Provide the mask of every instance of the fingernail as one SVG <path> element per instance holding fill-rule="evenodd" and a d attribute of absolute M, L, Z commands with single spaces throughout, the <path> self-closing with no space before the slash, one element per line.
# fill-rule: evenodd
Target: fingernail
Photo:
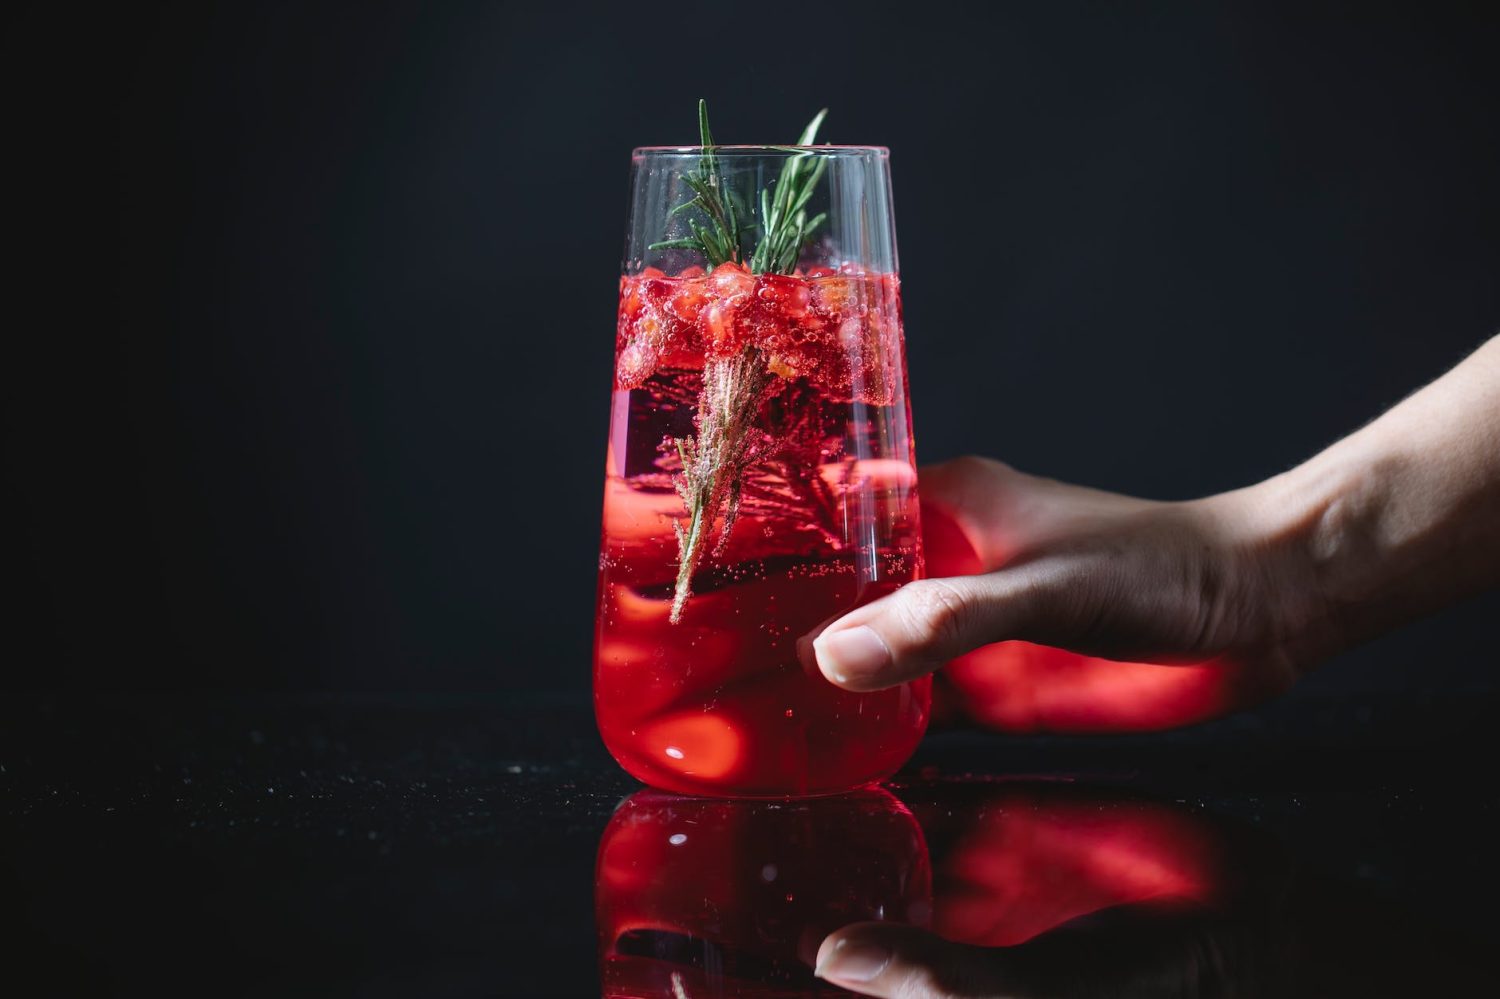
<path fill-rule="evenodd" d="M 825 674 L 834 682 L 843 683 L 852 678 L 866 677 L 882 671 L 891 664 L 891 656 L 883 640 L 868 626 L 856 627 L 823 634 L 814 643 L 818 664 Z"/>
<path fill-rule="evenodd" d="M 832 951 L 814 970 L 814 976 L 829 979 L 838 979 L 851 982 L 868 982 L 880 974 L 890 962 L 892 954 L 887 948 L 874 944 L 855 941 L 842 940 L 837 943 Z"/>

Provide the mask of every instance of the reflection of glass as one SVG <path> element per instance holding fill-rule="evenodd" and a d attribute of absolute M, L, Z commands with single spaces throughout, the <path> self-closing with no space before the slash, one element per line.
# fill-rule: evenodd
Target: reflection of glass
<path fill-rule="evenodd" d="M 817 994 L 819 983 L 812 977 L 810 961 L 824 935 L 853 921 L 886 920 L 925 924 L 930 908 L 928 860 L 921 832 L 907 808 L 884 790 L 873 789 L 842 796 L 780 803 L 685 798 L 651 791 L 637 792 L 620 806 L 602 837 L 596 870 L 596 907 L 605 997 L 708 997 Z"/>
<path fill-rule="evenodd" d="M 879 792 L 790 803 L 711 801 L 643 792 L 624 803 L 604 834 L 598 861 L 597 912 L 606 997 L 790 996 L 820 994 L 809 965 L 826 934 L 883 941 L 903 954 L 901 969 L 953 997 L 1388 996 L 1489 994 L 1493 973 L 1473 917 L 1488 905 L 1481 891 L 1459 916 L 1407 908 L 1381 893 L 1298 866 L 1263 830 L 1120 789 L 1037 781 L 925 783 Z"/>
<path fill-rule="evenodd" d="M 1125 792 L 1052 782 L 929 783 L 897 789 L 901 800 L 882 790 L 784 803 L 713 800 L 642 791 L 622 804 L 604 833 L 598 856 L 596 898 L 605 997 L 702 997 L 818 994 L 809 964 L 827 933 L 866 920 L 910 924 L 970 948 L 981 981 L 988 972 L 1016 995 L 1098 994 L 1153 995 L 1152 982 L 1193 981 L 1183 995 L 1214 994 L 1229 981 L 1267 983 L 1265 901 L 1275 890 L 1279 860 L 1264 838 L 1197 812 Z"/>
<path fill-rule="evenodd" d="M 774 797 L 840 792 L 889 776 L 909 757 L 926 726 L 930 679 L 862 695 L 842 691 L 799 663 L 795 642 L 823 621 L 920 576 L 922 564 L 900 301 L 886 150 L 870 147 L 637 149 L 625 270 L 621 282 L 597 617 L 595 700 L 600 731 L 609 750 L 629 772 L 647 783 L 681 793 Z M 714 220 L 692 195 L 711 189 L 728 214 L 724 261 L 681 244 Z M 779 228 L 783 252 L 770 261 L 754 250 Z"/>

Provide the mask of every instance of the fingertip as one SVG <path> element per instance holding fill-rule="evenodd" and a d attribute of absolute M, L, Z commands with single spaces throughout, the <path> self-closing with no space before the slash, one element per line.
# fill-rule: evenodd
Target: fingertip
<path fill-rule="evenodd" d="M 811 643 L 819 669 L 832 684 L 853 691 L 866 691 L 878 689 L 890 684 L 886 677 L 893 664 L 893 659 L 889 646 L 875 630 L 864 624 L 847 628 L 825 631 Z"/>
<path fill-rule="evenodd" d="M 847 925 L 827 936 L 819 947 L 814 972 L 815 976 L 863 995 L 882 997 L 900 996 L 904 999 L 947 999 L 964 993 L 953 993 L 941 986 L 939 977 L 953 969 L 980 980 L 988 977 L 976 973 L 984 970 L 973 966 L 972 955 L 917 927 L 898 923 L 867 922 Z"/>
<path fill-rule="evenodd" d="M 813 976 L 837 983 L 863 984 L 876 980 L 890 965 L 895 955 L 890 947 L 872 940 L 834 934 L 827 937 L 820 949 Z"/>
<path fill-rule="evenodd" d="M 830 957 L 838 945 L 839 939 L 843 931 L 839 930 L 831 933 L 824 938 L 818 948 L 813 964 L 813 973 L 815 977 L 822 978 Z"/>

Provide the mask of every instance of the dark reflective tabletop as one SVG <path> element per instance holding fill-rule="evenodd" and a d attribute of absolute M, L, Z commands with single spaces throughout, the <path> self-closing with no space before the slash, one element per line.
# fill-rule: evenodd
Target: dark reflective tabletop
<path fill-rule="evenodd" d="M 898 781 L 851 795 L 800 802 L 735 802 L 680 798 L 642 788 L 614 766 L 595 737 L 586 697 L 135 695 L 9 695 L 0 711 L 0 891 L 8 977 L 48 982 L 47 994 L 180 992 L 244 995 L 791 996 L 839 993 L 810 975 L 819 940 L 838 927 L 873 921 L 931 960 L 933 981 L 954 995 L 1418 995 L 1489 990 L 1485 945 L 1498 931 L 1500 810 L 1487 752 L 1500 699 L 1492 695 L 1289 700 L 1256 713 L 1182 733 L 1097 739 L 1020 738 L 956 731 L 933 733 Z"/>

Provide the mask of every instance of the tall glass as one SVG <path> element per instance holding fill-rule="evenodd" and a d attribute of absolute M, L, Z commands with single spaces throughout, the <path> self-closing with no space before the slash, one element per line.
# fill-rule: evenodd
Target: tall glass
<path fill-rule="evenodd" d="M 928 678 L 864 695 L 836 689 L 798 652 L 798 641 L 826 621 L 920 577 L 923 568 L 887 151 L 873 146 L 721 147 L 642 148 L 634 151 L 630 221 L 620 294 L 597 610 L 594 686 L 597 721 L 605 743 L 624 769 L 648 784 L 680 793 L 759 797 L 835 793 L 885 778 L 906 761 L 925 729 L 931 701 Z"/>

